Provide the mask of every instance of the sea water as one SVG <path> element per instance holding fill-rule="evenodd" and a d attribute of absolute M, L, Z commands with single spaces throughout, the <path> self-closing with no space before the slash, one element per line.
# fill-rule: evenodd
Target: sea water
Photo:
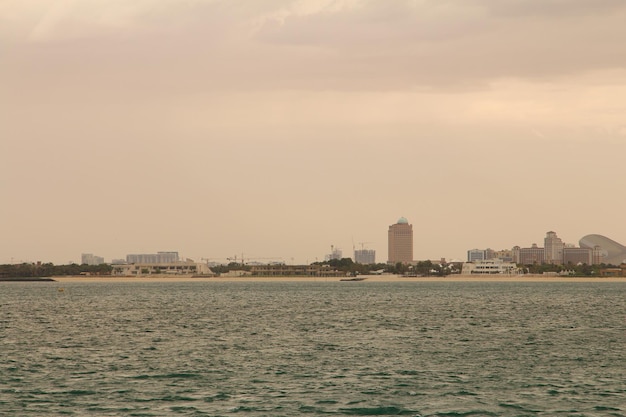
<path fill-rule="evenodd" d="M 60 283 L 1 283 L 0 288 L 0 416 L 164 416 L 177 415 L 200 416 L 393 415 L 420 416 L 626 416 L 626 283 L 513 283 L 409 282 L 385 283 L 365 282 L 303 282 L 69 283 L 59 292 Z"/>

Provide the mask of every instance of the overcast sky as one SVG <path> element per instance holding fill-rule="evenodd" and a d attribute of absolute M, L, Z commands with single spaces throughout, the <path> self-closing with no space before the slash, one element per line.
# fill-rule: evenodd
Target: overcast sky
<path fill-rule="evenodd" d="M 626 243 L 626 24 L 626 2 L 619 0 L 0 0 L 0 263 L 21 261 L 78 262 L 85 251 L 110 259 L 172 249 L 189 258 L 276 258 L 298 263 L 322 260 L 333 244 L 352 257 L 352 246 L 377 249 L 377 261 L 387 261 L 387 227 L 403 215 L 414 225 L 415 259 L 465 258 L 467 249 L 541 245 L 546 232 L 552 229 L 569 244 L 596 232 Z"/>

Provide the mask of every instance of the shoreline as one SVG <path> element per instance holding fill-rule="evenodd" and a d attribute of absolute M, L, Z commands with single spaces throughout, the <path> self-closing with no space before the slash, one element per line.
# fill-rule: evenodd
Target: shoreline
<path fill-rule="evenodd" d="M 78 283 L 99 282 L 103 283 L 126 282 L 132 283 L 157 282 L 275 282 L 341 282 L 345 277 L 252 277 L 202 277 L 180 276 L 168 276 L 124 277 L 96 276 L 92 277 L 82 276 L 53 276 L 54 282 L 63 283 Z M 512 276 L 497 276 L 453 275 L 445 277 L 406 277 L 394 275 L 374 275 L 370 276 L 358 276 L 366 279 L 354 282 L 346 282 L 346 285 L 356 285 L 360 282 L 381 282 L 385 283 L 404 282 L 530 282 L 600 282 L 604 283 L 615 282 L 621 282 L 626 283 L 626 277 L 560 277 L 536 275 Z"/>

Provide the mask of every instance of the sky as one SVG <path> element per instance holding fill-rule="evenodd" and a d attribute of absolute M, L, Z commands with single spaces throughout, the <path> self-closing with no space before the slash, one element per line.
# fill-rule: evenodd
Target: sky
<path fill-rule="evenodd" d="M 625 244 L 626 66 L 626 1 L 617 0 L 111 0 L 0 0 L 0 262 L 79 262 L 81 253 L 92 253 L 109 260 L 133 253 L 178 251 L 183 258 L 221 260 L 231 257 L 305 264 L 323 259 L 333 245 L 351 257 L 353 247 L 375 249 L 377 262 L 387 261 L 387 228 L 404 215 L 414 227 L 414 259 L 465 259 L 468 249 L 542 245 L 546 231 L 555 231 L 565 242 L 576 244 L 585 234 L 598 233 Z"/>

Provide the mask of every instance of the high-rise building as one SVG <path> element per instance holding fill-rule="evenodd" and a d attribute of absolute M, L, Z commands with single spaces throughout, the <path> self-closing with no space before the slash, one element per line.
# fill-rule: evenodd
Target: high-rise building
<path fill-rule="evenodd" d="M 545 250 L 544 259 L 544 263 L 555 264 L 559 265 L 563 263 L 563 250 L 565 246 L 562 240 L 558 238 L 556 233 L 552 231 L 548 231 L 546 235 L 544 242 L 544 252 Z"/>
<path fill-rule="evenodd" d="M 389 226 L 388 235 L 388 263 L 394 264 L 399 262 L 406 264 L 413 262 L 413 230 L 411 225 L 406 218 L 401 217 L 397 223 Z"/>
<path fill-rule="evenodd" d="M 84 264 L 92 266 L 95 265 L 100 265 L 105 263 L 103 257 L 97 256 L 90 253 L 84 253 L 82 254 L 81 255 L 81 264 Z"/>
<path fill-rule="evenodd" d="M 331 253 L 326 255 L 325 256 L 325 261 L 335 260 L 339 260 L 342 259 L 343 254 L 341 249 L 336 247 L 333 245 L 331 245 Z"/>
<path fill-rule="evenodd" d="M 355 250 L 354 253 L 355 259 L 355 263 L 364 264 L 364 265 L 371 264 L 375 264 L 375 250 L 369 249 L 361 249 L 359 250 Z"/>

